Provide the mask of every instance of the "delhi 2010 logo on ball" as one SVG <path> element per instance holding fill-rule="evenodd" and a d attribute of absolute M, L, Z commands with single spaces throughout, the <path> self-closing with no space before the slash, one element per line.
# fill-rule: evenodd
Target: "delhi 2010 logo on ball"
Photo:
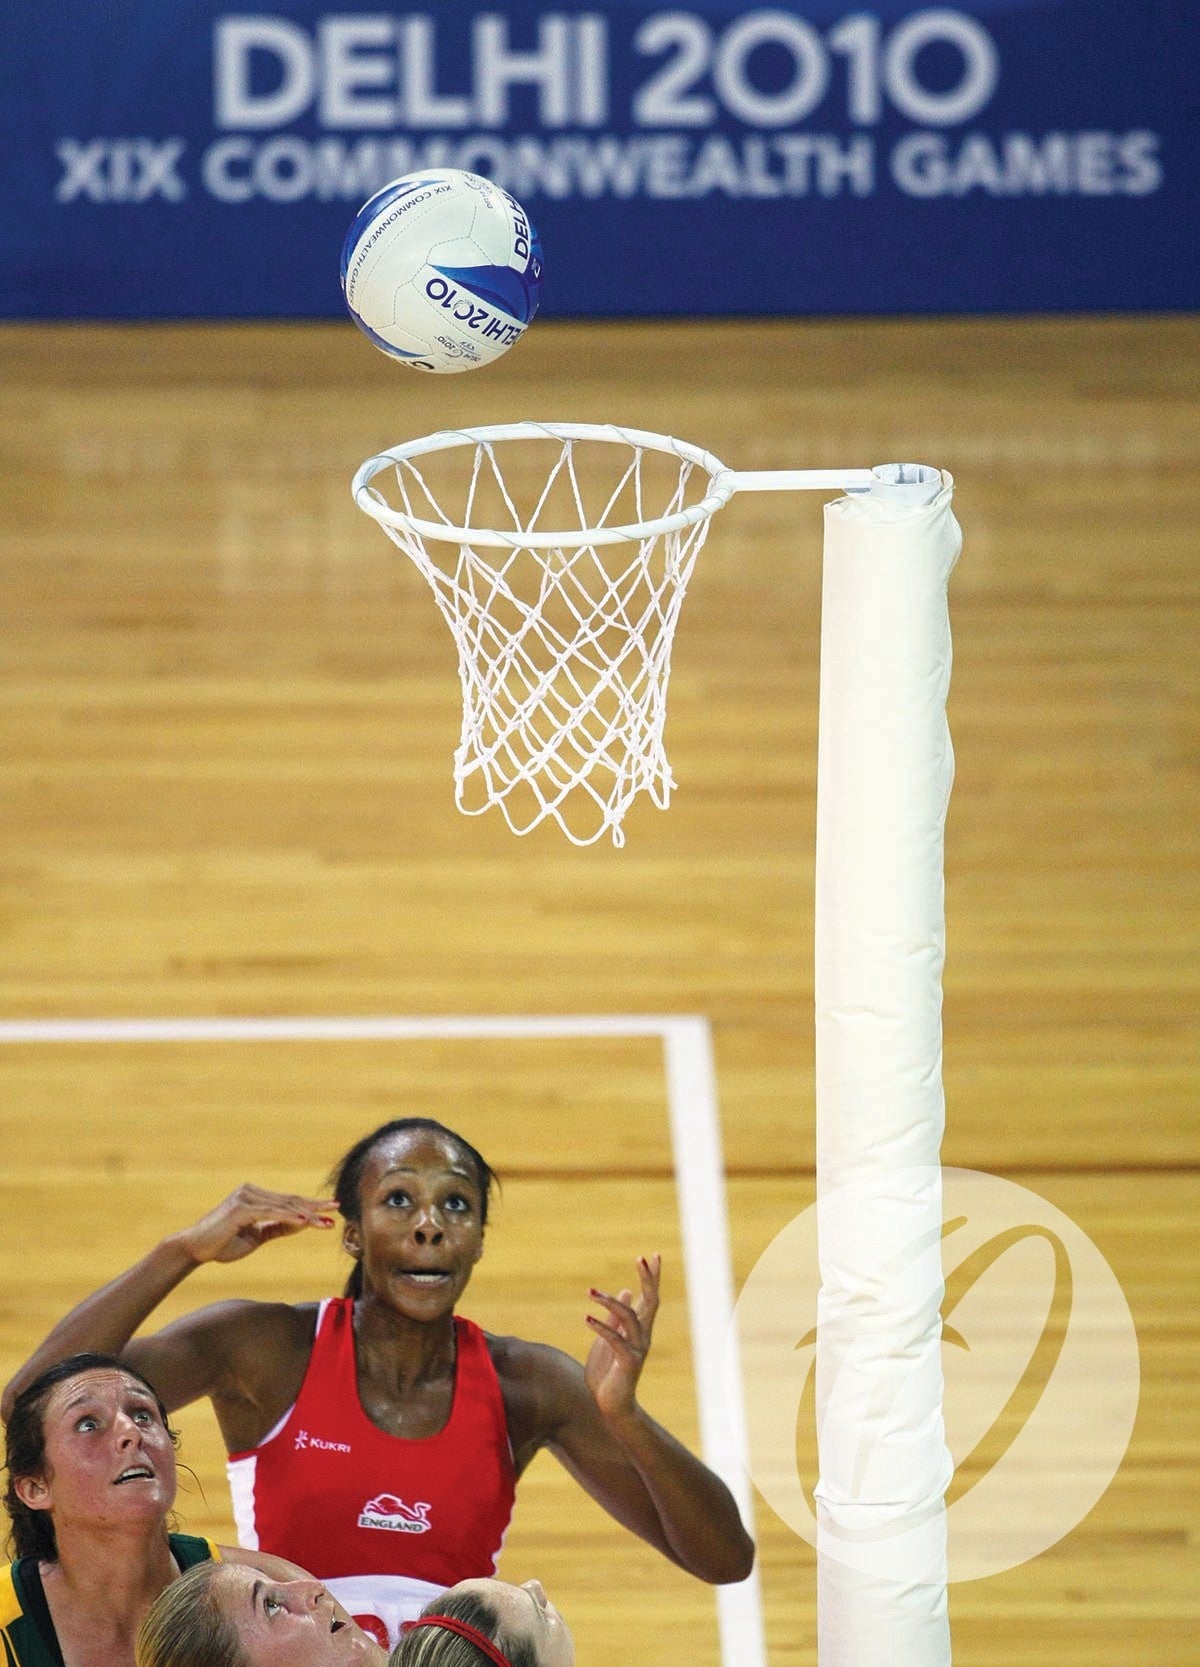
<path fill-rule="evenodd" d="M 352 318 L 375 345 L 399 363 L 436 373 L 457 373 L 492 363 L 518 341 L 538 309 L 542 286 L 542 256 L 539 238 L 524 210 L 507 192 L 483 177 L 455 169 L 432 169 L 400 177 L 378 192 L 361 208 L 346 236 L 341 259 L 342 288 Z"/>

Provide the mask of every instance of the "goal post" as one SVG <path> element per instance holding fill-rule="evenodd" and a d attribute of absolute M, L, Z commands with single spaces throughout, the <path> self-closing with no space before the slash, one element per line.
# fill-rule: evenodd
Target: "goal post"
<path fill-rule="evenodd" d="M 946 589 L 961 543 L 948 479 L 931 502 L 909 506 L 874 495 L 834 501 L 825 509 L 818 742 L 815 919 L 815 984 L 817 1227 L 820 1271 L 816 1355 L 819 1481 L 817 1485 L 818 1657 L 822 1667 L 943 1667 L 950 1661 L 944 1495 L 953 1471 L 942 1420 L 940 1148 L 943 1130 L 941 983 L 945 949 L 943 843 L 954 764 L 945 710 L 952 662 Z"/>
<path fill-rule="evenodd" d="M 949 1667 L 945 1494 L 952 1472 L 941 1411 L 941 979 L 944 956 L 943 842 L 953 765 L 945 711 L 951 659 L 947 587 L 961 542 L 948 474 L 921 464 L 888 464 L 869 469 L 733 471 L 705 450 L 670 437 L 608 425 L 517 423 L 431 435 L 366 460 L 353 480 L 354 498 L 424 574 L 458 649 L 465 718 L 455 761 L 456 802 L 469 815 L 495 806 L 517 834 L 551 821 L 576 845 L 608 835 L 621 846 L 625 813 L 641 792 L 665 809 L 674 785 L 663 741 L 672 643 L 687 585 L 713 515 L 739 491 L 837 491 L 825 510 L 818 738 L 815 954 L 818 1256 L 821 1280 L 816 1323 L 818 1635 L 819 1667 Z"/>

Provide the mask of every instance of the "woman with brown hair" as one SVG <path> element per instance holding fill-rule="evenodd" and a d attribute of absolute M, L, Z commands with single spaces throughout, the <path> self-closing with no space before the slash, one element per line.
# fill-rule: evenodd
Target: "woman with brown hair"
<path fill-rule="evenodd" d="M 153 1599 L 190 1567 L 222 1556 L 274 1576 L 291 1574 L 291 1565 L 270 1555 L 217 1546 L 207 1539 L 170 1531 L 169 1519 L 176 1495 L 175 1439 L 162 1402 L 149 1382 L 128 1364 L 101 1353 L 82 1353 L 55 1364 L 28 1384 L 10 1407 L 6 1430 L 7 1507 L 15 1560 L 0 1572 L 0 1629 L 5 1663 L 16 1667 L 133 1667 L 135 1634 Z"/>

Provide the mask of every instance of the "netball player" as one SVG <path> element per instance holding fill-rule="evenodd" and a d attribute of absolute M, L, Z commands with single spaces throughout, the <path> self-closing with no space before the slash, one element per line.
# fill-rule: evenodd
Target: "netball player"
<path fill-rule="evenodd" d="M 268 1582 L 245 1569 L 210 1564 L 198 1566 L 160 1596 L 149 1611 L 136 1644 L 137 1667 L 383 1667 L 383 1653 L 352 1624 L 319 1581 Z M 429 1604 L 420 1618 L 404 1623 L 402 1641 L 391 1657 L 391 1667 L 547 1667 L 574 1667 L 574 1647 L 569 1629 L 536 1580 L 517 1586 L 493 1579 L 465 1581 Z"/>
<path fill-rule="evenodd" d="M 41 1373 L 14 1401 L 6 1426 L 7 1505 L 16 1560 L 0 1573 L 0 1634 L 6 1667 L 134 1667 L 136 1632 L 153 1599 L 191 1566 L 219 1557 L 256 1566 L 245 1571 L 255 1578 L 291 1577 L 296 1572 L 289 1563 L 268 1555 L 215 1546 L 210 1540 L 167 1531 L 177 1488 L 174 1441 L 161 1400 L 134 1368 L 104 1354 L 79 1354 Z"/>
<path fill-rule="evenodd" d="M 239 1539 L 313 1571 L 381 1642 L 396 1643 L 400 1623 L 458 1580 L 493 1575 L 518 1478 L 538 1450 L 548 1449 L 611 1515 L 687 1571 L 709 1582 L 740 1581 L 751 1569 L 754 1549 L 726 1485 L 640 1407 L 636 1393 L 659 1300 L 658 1258 L 638 1261 L 638 1292 L 590 1293 L 603 1312 L 587 1318 L 594 1338 L 585 1366 L 545 1344 L 484 1333 L 455 1311 L 483 1249 L 492 1171 L 463 1137 L 427 1119 L 402 1119 L 385 1124 L 352 1147 L 335 1171 L 332 1199 L 313 1199 L 243 1187 L 193 1226 L 171 1236 L 62 1320 L 13 1383 L 70 1349 L 102 1347 L 127 1359 L 156 1384 L 168 1409 L 210 1396 L 225 1439 Z M 132 1336 L 168 1293 L 204 1262 L 232 1262 L 281 1235 L 332 1223 L 335 1206 L 341 1212 L 343 1244 L 355 1263 L 344 1297 L 297 1304 L 229 1301 L 200 1309 L 148 1337 Z"/>

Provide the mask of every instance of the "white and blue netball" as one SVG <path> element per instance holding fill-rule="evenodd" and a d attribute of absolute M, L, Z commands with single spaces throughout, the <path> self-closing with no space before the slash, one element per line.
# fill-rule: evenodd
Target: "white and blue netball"
<path fill-rule="evenodd" d="M 526 213 L 512 196 L 485 178 L 457 169 L 430 169 L 400 177 L 375 194 L 358 213 L 347 233 L 341 259 L 342 288 L 350 315 L 371 341 L 399 364 L 437 373 L 458 373 L 493 363 L 518 341 L 536 314 L 542 291 L 542 255 L 539 239 Z"/>

